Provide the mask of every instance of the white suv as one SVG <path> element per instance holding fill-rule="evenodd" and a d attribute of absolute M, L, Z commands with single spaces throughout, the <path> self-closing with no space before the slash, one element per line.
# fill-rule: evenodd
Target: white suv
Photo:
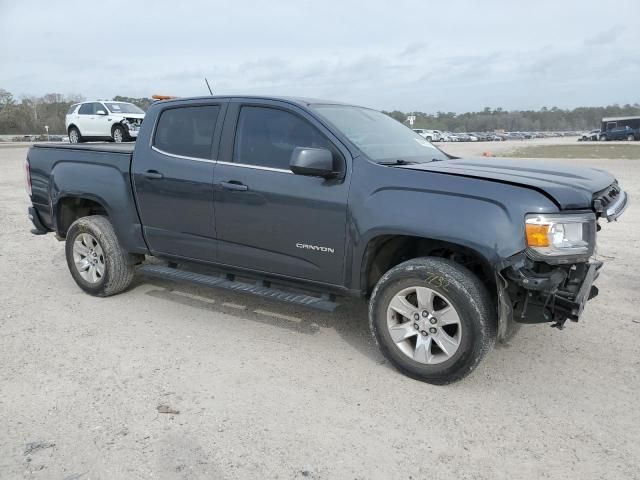
<path fill-rule="evenodd" d="M 67 112 L 65 124 L 70 143 L 79 143 L 89 140 L 112 140 L 119 143 L 125 141 L 135 140 L 145 115 L 144 111 L 131 103 L 112 101 L 91 101 L 72 105 Z"/>

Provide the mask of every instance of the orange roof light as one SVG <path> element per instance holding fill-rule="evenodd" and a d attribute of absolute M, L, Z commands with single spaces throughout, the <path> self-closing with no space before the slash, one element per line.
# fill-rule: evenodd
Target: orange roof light
<path fill-rule="evenodd" d="M 151 98 L 155 100 L 166 100 L 178 98 L 179 97 L 166 95 L 153 94 Z"/>
<path fill-rule="evenodd" d="M 550 241 L 548 236 L 551 226 L 550 224 L 538 224 L 526 223 L 526 233 L 527 245 L 530 247 L 546 247 L 550 246 Z"/>

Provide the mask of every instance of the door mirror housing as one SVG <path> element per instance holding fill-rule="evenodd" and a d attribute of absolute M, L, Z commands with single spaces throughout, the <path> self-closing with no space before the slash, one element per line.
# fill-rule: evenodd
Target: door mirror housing
<path fill-rule="evenodd" d="M 96 113 L 98 115 L 107 115 L 107 114 L 104 110 L 100 109 L 102 110 L 97 110 Z"/>
<path fill-rule="evenodd" d="M 294 174 L 329 178 L 337 176 L 338 172 L 334 171 L 333 163 L 333 155 L 330 150 L 322 148 L 296 147 L 292 153 L 290 163 L 290 169 Z"/>

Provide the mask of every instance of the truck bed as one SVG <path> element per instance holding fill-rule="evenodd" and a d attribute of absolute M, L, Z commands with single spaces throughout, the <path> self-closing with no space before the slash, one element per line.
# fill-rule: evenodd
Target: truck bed
<path fill-rule="evenodd" d="M 135 146 L 135 142 L 125 143 L 115 143 L 101 142 L 77 144 L 72 144 L 61 142 L 53 142 L 51 143 L 37 143 L 33 145 L 33 148 L 50 148 L 70 150 L 87 151 L 106 153 L 119 153 L 128 155 L 132 154 Z"/>

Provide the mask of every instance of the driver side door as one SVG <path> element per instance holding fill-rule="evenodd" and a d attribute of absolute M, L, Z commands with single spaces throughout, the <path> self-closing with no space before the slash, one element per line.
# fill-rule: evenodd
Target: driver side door
<path fill-rule="evenodd" d="M 343 285 L 343 273 L 348 197 L 350 176 L 347 152 L 324 126 L 318 123 L 305 111 L 289 104 L 273 101 L 249 102 L 236 99 L 230 104 L 224 129 L 221 155 L 214 170 L 214 196 L 219 262 L 234 267 L 337 285 Z M 343 172 L 342 178 L 328 179 L 294 174 L 289 167 L 290 155 L 296 147 L 327 148 L 333 152 L 335 168 Z"/>

